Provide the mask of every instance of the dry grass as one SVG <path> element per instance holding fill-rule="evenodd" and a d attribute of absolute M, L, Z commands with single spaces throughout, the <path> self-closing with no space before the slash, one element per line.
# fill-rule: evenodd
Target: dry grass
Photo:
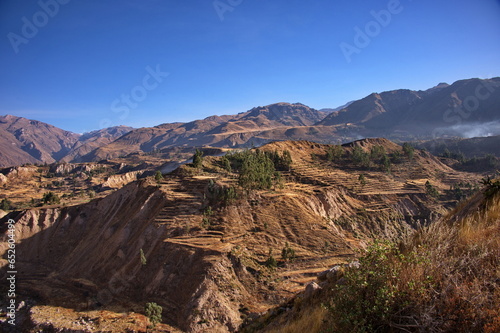
<path fill-rule="evenodd" d="M 500 193 L 489 200 L 479 194 L 462 207 L 430 227 L 422 230 L 397 246 L 389 244 L 376 244 L 361 261 L 361 268 L 346 272 L 347 284 L 336 286 L 332 299 L 332 315 L 335 329 L 342 331 L 365 332 L 378 331 L 433 332 L 500 332 Z"/>
<path fill-rule="evenodd" d="M 324 307 L 318 306 L 309 309 L 305 311 L 298 314 L 297 318 L 284 323 L 280 323 L 281 328 L 266 330 L 263 332 L 270 333 L 300 333 L 305 332 L 312 333 L 321 332 L 323 327 L 323 323 L 328 315 L 328 311 Z"/>

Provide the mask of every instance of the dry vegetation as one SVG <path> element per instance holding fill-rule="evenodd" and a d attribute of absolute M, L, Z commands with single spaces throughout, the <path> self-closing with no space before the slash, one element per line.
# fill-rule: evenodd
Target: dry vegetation
<path fill-rule="evenodd" d="M 487 198 L 481 193 L 463 203 L 438 222 L 420 231 L 398 244 L 386 242 L 374 242 L 360 259 L 360 267 L 349 267 L 342 271 L 335 281 L 323 286 L 319 293 L 305 300 L 299 295 L 285 314 L 264 317 L 246 331 L 281 332 L 302 332 L 304 322 L 311 327 L 310 332 L 338 331 L 343 332 L 486 332 L 491 333 L 500 331 L 500 196 L 498 192 Z M 326 314 L 319 304 L 330 310 Z"/>

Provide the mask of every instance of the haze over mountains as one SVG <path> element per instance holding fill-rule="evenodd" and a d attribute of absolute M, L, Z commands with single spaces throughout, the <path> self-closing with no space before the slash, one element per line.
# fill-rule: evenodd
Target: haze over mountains
<path fill-rule="evenodd" d="M 168 123 L 149 128 L 134 129 L 124 126 L 108 128 L 81 135 L 69 132 L 41 122 L 7 115 L 0 117 L 0 166 L 8 166 L 26 163 L 52 163 L 56 161 L 77 162 L 95 161 L 117 157 L 140 151 L 147 152 L 177 147 L 195 147 L 206 146 L 235 148 L 257 146 L 276 140 L 307 140 L 325 143 L 350 141 L 364 137 L 383 137 L 400 140 L 431 139 L 458 136 L 466 137 L 500 135 L 500 78 L 460 80 L 450 85 L 443 83 L 425 91 L 399 90 L 371 94 L 363 99 L 348 103 L 341 108 L 316 110 L 300 103 L 278 103 L 266 106 L 260 106 L 236 115 L 214 116 L 186 123 Z"/>

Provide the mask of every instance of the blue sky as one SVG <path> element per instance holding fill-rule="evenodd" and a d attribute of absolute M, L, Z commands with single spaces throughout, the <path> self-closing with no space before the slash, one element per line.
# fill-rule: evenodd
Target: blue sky
<path fill-rule="evenodd" d="M 302 1 L 296 0 L 174 0 L 49 0 L 31 1 L 3 0 L 0 5 L 0 114 L 11 114 L 44 121 L 67 130 L 81 132 L 122 124 L 136 127 L 151 126 L 167 122 L 188 121 L 209 116 L 242 112 L 256 106 L 280 102 L 300 102 L 315 108 L 335 107 L 375 92 L 404 88 L 419 90 L 429 88 L 439 83 L 474 77 L 486 78 L 500 76 L 500 0 L 469 1 L 392 0 L 387 1 L 335 0 Z"/>

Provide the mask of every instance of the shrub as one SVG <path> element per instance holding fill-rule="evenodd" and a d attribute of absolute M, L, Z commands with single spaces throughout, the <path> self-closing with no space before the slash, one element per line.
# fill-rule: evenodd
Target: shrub
<path fill-rule="evenodd" d="M 193 156 L 193 166 L 196 168 L 201 168 L 203 163 L 203 152 L 197 149 L 196 149 L 195 153 Z"/>
<path fill-rule="evenodd" d="M 408 143 L 404 143 L 403 146 L 403 151 L 406 156 L 411 160 L 413 160 L 414 154 L 414 152 L 415 148 L 411 145 Z"/>
<path fill-rule="evenodd" d="M 12 204 L 10 200 L 6 198 L 4 198 L 0 203 L 0 209 L 4 210 L 5 211 L 10 210 L 12 208 Z"/>
<path fill-rule="evenodd" d="M 376 145 L 372 147 L 370 151 L 370 159 L 375 160 L 373 161 L 381 160 L 385 155 L 386 157 L 386 152 L 384 147 L 380 145 Z"/>
<path fill-rule="evenodd" d="M 229 160 L 226 156 L 224 156 L 221 158 L 221 162 L 222 166 L 226 171 L 231 172 L 232 172 L 232 169 L 231 164 Z"/>
<path fill-rule="evenodd" d="M 388 172 L 389 174 L 391 171 L 391 163 L 390 159 L 387 155 L 383 155 L 382 160 L 382 164 L 384 171 Z"/>
<path fill-rule="evenodd" d="M 146 315 L 152 324 L 153 327 L 155 327 L 157 323 L 161 322 L 162 318 L 162 311 L 163 311 L 162 307 L 154 302 L 148 302 L 145 307 L 145 311 Z"/>
<path fill-rule="evenodd" d="M 265 262 L 265 266 L 267 266 L 269 268 L 273 269 L 277 267 L 277 262 L 275 258 L 274 258 L 272 254 L 272 251 L 273 250 L 269 249 L 268 257 L 266 261 Z"/>
<path fill-rule="evenodd" d="M 484 186 L 484 193 L 486 197 L 490 198 L 497 194 L 498 193 L 500 193 L 500 180 L 498 180 L 492 181 L 490 177 L 489 176 L 486 178 L 482 178 L 481 182 Z"/>
<path fill-rule="evenodd" d="M 44 194 L 42 198 L 42 202 L 45 204 L 58 204 L 60 203 L 60 199 L 58 195 L 52 192 L 48 192 Z"/>
<path fill-rule="evenodd" d="M 208 199 L 210 205 L 217 206 L 225 206 L 229 205 L 238 198 L 238 194 L 235 188 L 231 186 L 221 186 L 217 184 L 211 180 L 208 187 L 206 194 L 206 198 Z"/>
<path fill-rule="evenodd" d="M 250 189 L 269 189 L 273 186 L 273 182 L 276 170 L 273 162 L 267 154 L 258 151 L 254 153 L 248 154 L 246 158 L 244 159 L 239 177 L 239 183 L 243 188 Z"/>
<path fill-rule="evenodd" d="M 413 318 L 413 306 L 416 300 L 421 300 L 428 298 L 426 291 L 432 284 L 432 277 L 425 277 L 425 266 L 427 262 L 424 255 L 413 252 L 403 254 L 394 244 L 386 242 L 379 243 L 377 242 L 369 248 L 365 256 L 361 258 L 359 267 L 349 267 L 345 270 L 343 283 L 335 285 L 330 309 L 334 320 L 334 329 L 341 332 L 386 332 L 403 330 L 416 324 Z"/>
<path fill-rule="evenodd" d="M 295 258 L 295 250 L 292 248 L 290 246 L 288 242 L 286 242 L 285 246 L 282 250 L 282 255 L 281 253 L 282 260 L 287 261 L 291 260 Z"/>
<path fill-rule="evenodd" d="M 162 172 L 158 170 L 158 172 L 157 170 L 154 177 L 157 183 L 160 183 L 163 179 L 164 178 L 162 173 L 160 173 Z"/>
<path fill-rule="evenodd" d="M 357 146 L 355 146 L 352 152 L 352 161 L 357 165 L 365 167 L 368 167 L 370 163 L 369 154 L 365 152 L 364 151 L 361 147 Z"/>
<path fill-rule="evenodd" d="M 336 145 L 328 147 L 327 152 L 327 160 L 330 161 L 334 161 L 340 159 L 344 154 L 344 148 L 340 145 Z"/>
<path fill-rule="evenodd" d="M 477 194 L 471 201 L 426 228 L 421 229 L 404 241 L 397 245 L 386 242 L 377 242 L 368 249 L 365 255 L 361 258 L 359 267 L 347 267 L 343 275 L 332 288 L 329 306 L 333 332 L 500 332 L 500 291 L 498 281 L 498 268 L 500 264 L 499 230 L 500 224 L 500 194 L 495 195 L 488 200 L 481 200 L 481 194 Z"/>
<path fill-rule="evenodd" d="M 440 194 L 436 188 L 428 181 L 425 183 L 425 187 L 427 195 L 428 195 L 435 198 L 439 197 Z"/>
<path fill-rule="evenodd" d="M 366 183 L 366 179 L 364 175 L 362 174 L 360 174 L 358 178 L 358 180 L 362 186 L 365 186 L 367 182 Z"/>

